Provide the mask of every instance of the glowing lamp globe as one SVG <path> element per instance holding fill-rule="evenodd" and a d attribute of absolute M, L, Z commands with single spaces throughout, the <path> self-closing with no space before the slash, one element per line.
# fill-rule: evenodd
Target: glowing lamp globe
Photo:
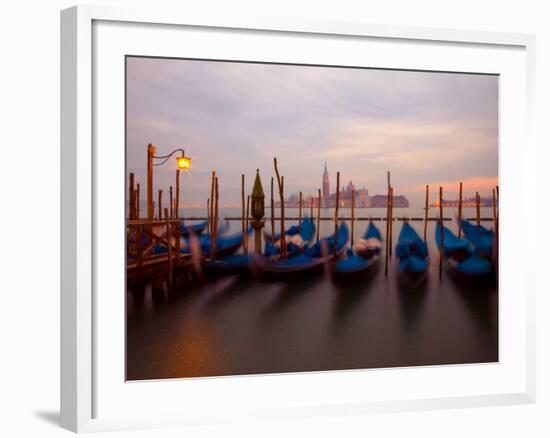
<path fill-rule="evenodd" d="M 189 157 L 182 156 L 176 158 L 177 162 L 178 168 L 182 170 L 189 169 L 191 164 L 191 158 Z"/>

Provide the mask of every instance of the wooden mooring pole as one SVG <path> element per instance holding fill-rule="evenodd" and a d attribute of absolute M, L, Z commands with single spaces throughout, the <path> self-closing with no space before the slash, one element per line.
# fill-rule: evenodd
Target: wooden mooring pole
<path fill-rule="evenodd" d="M 245 250 L 245 254 L 248 254 L 248 248 L 249 250 L 248 241 L 249 218 L 250 204 L 250 195 L 247 196 L 246 211 L 246 227 L 245 242 L 244 240 L 245 246 L 244 245 Z"/>
<path fill-rule="evenodd" d="M 242 219 L 242 243 L 243 253 L 246 254 L 246 235 L 247 229 L 245 221 L 246 216 L 245 195 L 245 176 L 243 173 L 241 176 L 241 197 Z"/>
<path fill-rule="evenodd" d="M 459 189 L 459 195 L 458 216 L 458 237 L 461 238 L 462 232 L 462 211 L 463 205 L 462 207 L 463 188 L 463 184 L 464 183 L 460 182 Z"/>
<path fill-rule="evenodd" d="M 136 193 L 136 197 L 135 208 L 136 206 L 135 218 L 138 219 L 140 218 L 140 185 L 141 184 L 137 183 Z"/>
<path fill-rule="evenodd" d="M 214 229 L 214 237 L 211 242 L 213 257 L 215 258 L 216 255 L 217 245 L 218 226 L 217 225 L 219 221 L 219 192 L 218 177 L 215 177 L 215 197 L 214 220 L 214 226 L 213 231 Z"/>
<path fill-rule="evenodd" d="M 180 189 L 180 171 L 179 167 L 176 171 L 176 188 L 175 205 L 175 209 L 174 207 L 175 213 L 175 218 L 179 218 L 179 209 Z"/>
<path fill-rule="evenodd" d="M 211 220 L 210 229 L 210 236 L 212 237 L 214 234 L 217 227 L 215 221 L 214 215 L 215 193 L 215 181 L 216 175 L 215 177 L 216 172 L 212 170 L 211 177 L 211 190 L 210 201 L 210 216 Z"/>
<path fill-rule="evenodd" d="M 354 227 L 355 217 L 354 213 L 355 205 L 355 190 L 353 187 L 351 195 L 351 236 L 350 247 L 353 247 L 354 237 Z"/>
<path fill-rule="evenodd" d="M 207 198 L 206 206 L 207 208 L 207 219 L 208 235 L 211 236 L 212 234 L 212 225 L 211 223 L 212 219 L 210 213 L 210 198 Z"/>
<path fill-rule="evenodd" d="M 391 236 L 392 232 L 393 222 L 391 199 L 391 172 L 387 170 L 387 179 L 388 195 L 387 202 L 388 214 L 387 214 L 389 222 L 387 224 L 387 233 L 386 237 L 387 243 L 387 249 L 391 258 L 392 252 L 392 241 Z"/>
<path fill-rule="evenodd" d="M 338 223 L 339 205 L 340 183 L 340 173 L 338 170 L 337 174 L 336 193 L 336 203 L 334 219 L 334 251 L 333 251 L 335 256 L 337 254 L 338 238 Z"/>
<path fill-rule="evenodd" d="M 479 228 L 480 225 L 480 197 L 479 192 L 476 192 L 476 223 Z"/>
<path fill-rule="evenodd" d="M 429 202 L 429 185 L 426 185 L 425 197 L 424 218 L 424 231 L 423 235 L 425 243 L 427 240 L 427 224 L 428 220 Z"/>
<path fill-rule="evenodd" d="M 493 265 L 495 266 L 495 270 L 497 274 L 498 279 L 498 247 L 499 243 L 498 239 L 499 235 L 499 231 L 498 216 L 499 216 L 498 209 L 498 185 L 495 189 L 497 190 L 493 189 L 493 218 L 494 224 L 493 251 Z"/>
<path fill-rule="evenodd" d="M 211 219 L 210 234 L 210 257 L 214 258 L 215 253 L 216 239 L 216 232 L 217 226 L 215 214 L 215 202 L 216 204 L 215 196 L 215 192 L 216 180 L 215 171 L 212 171 L 211 182 L 211 190 L 210 215 Z"/>
<path fill-rule="evenodd" d="M 162 220 L 162 189 L 159 189 L 158 192 L 158 219 L 159 221 Z"/>
<path fill-rule="evenodd" d="M 443 266 L 444 244 L 444 240 L 443 217 L 443 189 L 440 185 L 439 192 L 439 206 L 440 228 L 440 241 L 439 250 L 440 254 L 439 265 L 439 275 L 441 279 Z"/>
<path fill-rule="evenodd" d="M 387 278 L 388 272 L 389 249 L 389 236 L 390 204 L 390 189 L 388 185 L 387 194 L 386 219 L 386 223 L 385 244 L 385 275 Z"/>
<path fill-rule="evenodd" d="M 164 211 L 165 215 L 165 221 L 166 237 L 168 253 L 168 283 L 171 284 L 172 282 L 173 263 L 172 256 L 172 241 L 170 229 L 170 225 L 168 213 L 168 209 L 166 207 Z"/>
<path fill-rule="evenodd" d="M 173 188 L 171 185 L 169 188 L 169 200 L 170 204 L 169 205 L 170 218 L 171 220 L 174 216 L 173 205 Z"/>
<path fill-rule="evenodd" d="M 134 203 L 135 198 L 134 193 L 135 188 L 134 185 L 134 173 L 130 173 L 129 178 L 130 181 L 129 186 L 129 206 L 128 215 L 129 219 L 134 219 L 134 214 L 135 210 Z"/>
<path fill-rule="evenodd" d="M 390 258 L 392 256 L 393 246 L 393 187 L 390 187 L 389 208 L 390 213 L 389 230 L 389 254 Z"/>
<path fill-rule="evenodd" d="M 313 223 L 313 211 L 314 203 L 313 196 L 311 196 L 310 201 L 310 219 Z"/>
<path fill-rule="evenodd" d="M 152 222 L 154 214 L 153 199 L 153 158 L 156 153 L 156 148 L 152 144 L 148 144 L 147 149 L 147 219 Z"/>
<path fill-rule="evenodd" d="M 302 191 L 300 191 L 299 194 L 299 226 L 301 226 L 302 220 Z"/>
<path fill-rule="evenodd" d="M 275 178 L 271 177 L 271 197 L 270 201 L 271 213 L 271 221 L 270 219 L 271 225 L 271 243 L 274 244 L 275 242 L 275 223 L 274 202 L 274 179 Z"/>
<path fill-rule="evenodd" d="M 287 244 L 286 239 L 285 216 L 284 193 L 284 176 L 281 176 L 281 187 L 280 189 L 281 193 L 280 197 L 282 198 L 281 211 L 281 236 L 280 240 L 281 244 L 281 252 L 285 260 L 287 257 Z"/>
<path fill-rule="evenodd" d="M 281 209 L 280 227 L 281 243 L 280 250 L 282 258 L 285 259 L 286 257 L 286 247 L 285 228 L 284 211 L 285 213 L 284 200 L 284 177 L 280 176 L 277 164 L 277 160 L 278 159 L 274 158 L 274 167 L 278 183 L 280 200 L 280 211 Z"/>
<path fill-rule="evenodd" d="M 321 210 L 321 189 L 318 189 L 318 193 L 317 216 L 317 223 L 316 236 L 316 240 L 319 241 L 320 231 Z"/>
<path fill-rule="evenodd" d="M 495 189 L 493 189 L 493 226 L 496 233 L 497 225 L 497 197 Z"/>

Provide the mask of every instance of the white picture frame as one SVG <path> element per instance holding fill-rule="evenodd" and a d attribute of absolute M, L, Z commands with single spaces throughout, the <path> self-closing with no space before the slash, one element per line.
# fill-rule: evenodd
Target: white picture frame
<path fill-rule="evenodd" d="M 97 189 L 100 179 L 111 178 L 103 175 L 103 162 L 94 151 L 94 142 L 102 138 L 95 125 L 101 117 L 95 88 L 101 72 L 94 63 L 105 46 L 95 26 L 99 23 L 131 24 L 135 33 L 140 26 L 152 26 L 151 32 L 182 28 L 199 31 L 204 35 L 229 29 L 238 31 L 239 38 L 254 39 L 265 33 L 279 37 L 303 38 L 308 36 L 341 38 L 356 41 L 366 39 L 410 45 L 452 45 L 456 47 L 477 48 L 513 53 L 519 75 L 526 80 L 515 99 L 521 102 L 524 119 L 518 132 L 510 132 L 510 136 L 522 142 L 521 154 L 524 166 L 513 171 L 513 150 L 502 158 L 501 169 L 504 213 L 519 214 L 506 209 L 504 202 L 514 196 L 524 197 L 526 203 L 535 198 L 535 145 L 532 132 L 535 87 L 534 80 L 535 39 L 533 35 L 385 26 L 361 23 L 320 22 L 292 19 L 261 19 L 249 17 L 228 21 L 223 17 L 194 15 L 192 11 L 133 10 L 93 6 L 77 6 L 61 12 L 61 352 L 61 427 L 78 432 L 120 428 L 153 427 L 168 425 L 200 424 L 231 419 L 290 417 L 321 415 L 363 414 L 371 412 L 531 403 L 535 401 L 535 349 L 534 268 L 526 265 L 516 273 L 521 314 L 517 344 L 523 348 L 515 372 L 515 386 L 477 394 L 465 392 L 418 398 L 413 394 L 398 393 L 371 398 L 348 394 L 345 385 L 364 378 L 364 374 L 346 372 L 317 373 L 313 376 L 296 375 L 284 377 L 289 384 L 310 386 L 327 384 L 328 398 L 315 403 L 305 398 L 291 404 L 275 396 L 272 403 L 259 406 L 256 411 L 248 409 L 243 401 L 240 411 L 224 410 L 222 396 L 219 407 L 213 407 L 211 412 L 200 406 L 193 412 L 176 408 L 169 412 L 160 406 L 146 417 L 124 411 L 98 415 L 103 410 L 99 395 L 105 368 L 97 354 L 105 339 L 97 326 L 104 306 L 96 297 L 103 280 L 97 275 L 109 276 L 98 268 L 99 241 L 104 230 L 96 209 L 101 191 Z M 252 381 L 246 377 L 193 380 L 210 394 L 242 388 L 245 393 L 253 387 L 272 384 L 276 376 L 258 376 Z M 176 382 L 149 382 L 141 387 L 130 384 L 133 397 L 140 391 L 178 391 Z M 503 229 L 509 232 L 521 221 L 526 221 L 535 229 L 535 209 L 531 208 L 507 223 L 504 214 Z M 448 371 L 426 366 L 421 372 L 424 378 L 447 378 Z M 409 370 L 396 370 L 392 377 L 397 382 L 410 378 Z M 478 374 L 477 367 L 455 366 L 466 370 L 465 376 Z M 524 244 L 533 248 L 535 233 L 531 233 Z M 330 388 L 344 388 L 330 401 Z M 120 314 L 113 328 L 120 328 L 124 315 Z M 506 252 L 513 248 L 513 241 L 506 247 L 506 239 L 501 246 Z M 383 374 L 371 375 L 369 379 L 384 381 Z M 516 188 L 506 183 L 513 177 L 518 182 Z M 486 67 L 493 73 L 499 73 L 498 67 Z M 114 404 L 123 405 L 116 397 Z M 117 38 L 114 31 L 108 38 Z M 501 345 L 509 340 L 501 338 Z"/>

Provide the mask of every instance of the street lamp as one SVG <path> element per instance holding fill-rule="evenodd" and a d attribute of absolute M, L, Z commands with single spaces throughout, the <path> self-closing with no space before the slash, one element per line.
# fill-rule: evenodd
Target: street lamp
<path fill-rule="evenodd" d="M 160 166 L 167 162 L 169 158 L 173 156 L 177 152 L 181 152 L 181 156 L 177 157 L 176 158 L 178 169 L 189 169 L 191 165 L 191 158 L 185 156 L 185 151 L 179 147 L 167 155 L 161 156 L 152 156 L 153 159 L 162 159 L 162 162 L 153 164 L 155 166 Z M 155 151 L 156 153 L 156 148 Z"/>
<path fill-rule="evenodd" d="M 185 151 L 180 148 L 174 150 L 168 154 L 163 156 L 156 156 L 157 148 L 150 143 L 147 148 L 147 216 L 149 221 L 153 220 L 154 213 L 153 202 L 153 166 L 157 167 L 165 164 L 176 152 L 181 152 L 180 156 L 176 157 L 177 168 L 176 173 L 176 217 L 178 217 L 180 184 L 179 183 L 179 176 L 180 170 L 184 169 L 185 170 L 190 168 L 191 164 L 191 158 L 185 155 Z M 155 164 L 154 160 L 163 160 Z"/>

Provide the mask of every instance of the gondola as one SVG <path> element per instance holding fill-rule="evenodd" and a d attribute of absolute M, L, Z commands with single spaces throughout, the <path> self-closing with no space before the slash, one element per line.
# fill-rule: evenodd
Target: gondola
<path fill-rule="evenodd" d="M 195 224 L 188 225 L 183 223 L 183 220 L 179 225 L 179 230 L 182 236 L 187 237 L 185 236 L 189 236 L 190 233 L 193 233 L 197 235 L 201 234 L 206 228 L 208 225 L 208 220 Z"/>
<path fill-rule="evenodd" d="M 367 275 L 375 271 L 379 264 L 380 259 L 379 255 L 371 255 L 367 258 L 354 254 L 353 249 L 348 249 L 347 253 L 347 257 L 338 259 L 335 264 L 334 269 L 335 277 L 337 278 L 346 279 L 353 276 Z"/>
<path fill-rule="evenodd" d="M 472 279 L 476 280 L 488 278 L 492 278 L 493 274 L 493 266 L 490 260 L 489 260 L 474 253 L 471 256 L 459 262 L 453 259 L 448 259 L 448 264 L 457 275 L 464 279 Z"/>
<path fill-rule="evenodd" d="M 258 255 L 254 255 L 252 261 L 252 266 L 255 271 L 260 274 L 271 278 L 280 280 L 321 269 L 324 263 L 328 262 L 329 257 L 322 258 L 320 257 L 312 257 L 302 253 L 301 254 L 295 255 L 283 260 L 274 260 L 270 258 Z"/>
<path fill-rule="evenodd" d="M 382 237 L 380 232 L 376 226 L 372 221 L 369 221 L 369 224 L 362 238 L 357 241 L 353 246 L 353 250 L 355 254 L 364 258 L 371 258 L 380 255 L 381 251 L 381 247 Z"/>
<path fill-rule="evenodd" d="M 447 227 L 443 226 L 443 236 L 444 258 L 450 258 L 459 262 L 471 256 L 473 252 L 471 243 L 466 240 L 458 237 Z M 441 243 L 441 223 L 439 220 L 435 229 L 435 239 L 437 247 L 439 248 Z"/>
<path fill-rule="evenodd" d="M 462 220 L 461 223 L 462 230 L 467 240 L 472 244 L 475 251 L 480 257 L 484 257 L 490 259 L 492 258 L 493 252 L 494 232 L 491 230 L 486 228 L 481 225 L 475 225 L 466 220 Z"/>
<path fill-rule="evenodd" d="M 407 282 L 419 282 L 425 279 L 429 264 L 429 260 L 427 244 L 420 237 L 408 222 L 404 222 L 401 230 L 395 250 L 399 261 L 398 268 L 400 279 Z"/>
<path fill-rule="evenodd" d="M 196 224 L 187 225 L 181 222 L 179 226 L 179 231 L 183 237 L 188 237 L 192 232 L 196 235 L 200 235 L 206 229 L 208 225 L 208 221 L 204 221 Z M 218 235 L 222 235 L 226 233 L 229 229 L 229 221 L 225 221 L 218 226 L 217 233 Z"/>
<path fill-rule="evenodd" d="M 216 257 L 223 257 L 233 255 L 240 247 L 242 243 L 242 232 L 228 237 L 223 236 L 216 238 Z M 211 237 L 208 235 L 198 235 L 197 238 L 200 249 L 202 255 L 208 255 L 211 251 Z M 182 239 L 182 247 L 180 252 L 184 254 L 188 254 L 192 252 L 191 235 L 186 238 Z M 168 252 L 168 249 L 164 246 L 156 245 L 153 249 L 153 254 L 163 254 Z"/>
<path fill-rule="evenodd" d="M 472 244 L 465 239 L 459 238 L 449 229 L 443 225 L 443 238 L 444 257 L 446 261 L 446 266 L 452 269 L 454 274 L 462 278 L 475 279 L 479 279 L 491 276 L 493 271 L 492 263 L 486 258 L 482 257 L 473 250 Z M 441 225 L 439 222 L 436 226 L 435 237 L 436 243 L 439 249 L 441 241 Z"/>
<path fill-rule="evenodd" d="M 311 240 L 315 232 L 315 226 L 312 220 L 306 217 L 300 226 L 296 225 L 290 227 L 285 233 L 285 238 L 287 245 L 288 255 L 295 255 L 302 252 L 307 242 Z M 280 233 L 275 235 L 275 243 L 272 243 L 271 236 L 264 233 L 265 245 L 264 253 L 268 256 L 274 256 L 280 254 Z"/>
<path fill-rule="evenodd" d="M 222 257 L 229 256 L 235 253 L 240 247 L 242 243 L 243 237 L 242 233 L 238 233 L 233 235 L 227 236 L 221 236 L 216 238 L 216 257 Z M 200 235 L 196 237 L 198 237 L 201 249 L 201 254 L 209 254 L 211 251 L 211 237 L 208 235 Z M 184 249 L 189 253 L 189 245 Z"/>
<path fill-rule="evenodd" d="M 333 235 L 321 239 L 311 246 L 306 246 L 304 249 L 304 254 L 308 256 L 317 258 L 321 257 L 325 257 L 328 255 L 333 255 L 340 256 L 344 251 L 349 238 L 349 229 L 346 223 L 342 222 L 339 226 L 337 232 L 337 238 Z M 336 246 L 336 252 L 335 249 L 335 244 Z"/>
<path fill-rule="evenodd" d="M 259 255 L 254 255 L 252 261 L 253 269 L 258 273 L 265 276 L 276 279 L 283 279 L 317 270 L 321 270 L 324 265 L 340 255 L 345 249 L 349 236 L 349 230 L 346 224 L 342 223 L 338 229 L 336 240 L 334 235 L 322 239 L 314 245 L 305 247 L 303 252 L 299 254 L 291 256 L 283 260 Z M 336 242 L 336 255 L 334 252 Z"/>
<path fill-rule="evenodd" d="M 206 275 L 213 276 L 217 276 L 242 274 L 250 272 L 251 259 L 249 255 L 239 254 L 206 260 L 203 265 L 203 271 Z"/>
<path fill-rule="evenodd" d="M 285 231 L 285 235 L 288 236 L 300 235 L 304 242 L 310 241 L 313 237 L 315 233 L 316 229 L 312 219 L 306 216 L 300 225 L 293 225 Z M 264 231 L 264 239 L 267 241 L 280 241 L 280 233 L 275 233 L 273 240 L 271 234 Z"/>
<path fill-rule="evenodd" d="M 286 236 L 287 251 L 289 255 L 294 255 L 302 253 L 305 246 L 303 239 L 298 234 L 291 236 Z M 264 254 L 267 256 L 277 256 L 280 252 L 280 240 L 274 244 L 270 241 L 266 241 L 265 244 Z"/>

